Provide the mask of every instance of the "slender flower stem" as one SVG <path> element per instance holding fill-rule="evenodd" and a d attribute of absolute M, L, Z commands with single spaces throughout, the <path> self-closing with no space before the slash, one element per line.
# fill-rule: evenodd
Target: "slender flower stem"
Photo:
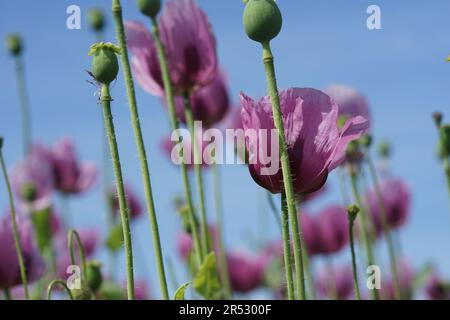
<path fill-rule="evenodd" d="M 20 56 L 15 58 L 16 73 L 18 92 L 20 101 L 21 119 L 22 136 L 23 142 L 23 151 L 25 157 L 29 152 L 31 147 L 32 139 L 32 129 L 31 114 L 28 93 L 25 77 L 24 68 L 24 64 Z"/>
<path fill-rule="evenodd" d="M 281 201 L 281 227 L 283 244 L 283 248 L 285 271 L 286 277 L 288 300 L 295 300 L 294 284 L 293 279 L 291 261 L 290 231 L 289 230 L 289 219 L 287 206 L 285 194 L 282 192 Z"/>
<path fill-rule="evenodd" d="M 6 289 L 3 289 L 5 300 L 12 300 L 12 298 L 9 288 L 4 288 Z"/>
<path fill-rule="evenodd" d="M 364 243 L 366 255 L 366 260 L 367 266 L 374 265 L 374 257 L 368 233 L 368 224 L 366 211 L 362 203 L 357 184 L 357 174 L 352 172 L 351 174 L 350 172 L 352 192 L 356 202 L 360 209 L 360 229 L 362 238 Z M 375 288 L 375 290 L 371 290 L 371 295 L 374 300 L 378 300 L 379 296 L 378 292 Z"/>
<path fill-rule="evenodd" d="M 76 265 L 75 251 L 73 238 L 75 237 L 75 238 L 77 242 L 78 251 L 80 259 L 83 277 L 83 281 L 87 281 L 87 274 L 86 257 L 84 247 L 80 236 L 78 232 L 74 230 L 69 230 L 68 235 L 68 243 L 70 255 L 71 263 L 72 265 Z"/>
<path fill-rule="evenodd" d="M 211 247 L 210 243 L 205 204 L 204 188 L 203 184 L 202 169 L 202 158 L 201 147 L 198 142 L 197 137 L 197 133 L 195 130 L 194 119 L 189 97 L 186 93 L 184 96 L 184 107 L 187 126 L 190 132 L 191 138 L 192 150 L 194 157 L 194 169 L 196 177 L 197 186 L 199 198 L 200 215 L 201 235 L 203 251 L 203 255 L 206 256 L 209 252 Z"/>
<path fill-rule="evenodd" d="M 353 229 L 354 225 L 354 221 L 350 216 L 349 218 L 349 231 L 350 247 L 351 251 L 352 263 L 353 276 L 354 286 L 355 296 L 357 300 L 361 300 L 361 296 L 359 287 L 358 276 L 357 266 L 356 259 L 355 251 L 354 238 L 354 234 Z"/>
<path fill-rule="evenodd" d="M 149 218 L 152 231 L 155 258 L 156 258 L 160 287 L 163 298 L 168 301 L 169 297 L 162 253 L 161 243 L 153 196 L 148 163 L 140 122 L 133 80 L 130 65 L 124 28 L 122 16 L 122 8 L 119 0 L 113 0 L 113 12 L 116 29 L 117 38 L 122 52 L 121 56 L 122 66 L 126 87 L 132 123 L 140 161 L 142 178 L 144 186 L 144 190 Z"/>
<path fill-rule="evenodd" d="M 217 163 L 213 163 L 212 170 L 214 182 L 214 195 L 216 207 L 216 223 L 218 234 L 219 241 L 218 242 L 219 270 L 222 283 L 225 293 L 227 299 L 232 299 L 232 294 L 226 255 L 226 251 L 224 237 L 224 230 L 223 207 L 221 187 L 221 180 L 220 171 Z"/>
<path fill-rule="evenodd" d="M 111 109 L 111 99 L 108 85 L 102 85 L 101 93 L 101 97 L 104 119 L 104 124 L 109 144 L 116 181 L 116 185 L 119 203 L 119 206 L 123 232 L 125 248 L 126 260 L 127 290 L 128 300 L 135 300 L 134 284 L 133 259 L 132 245 L 130 225 L 129 221 L 130 217 L 125 194 L 119 154 Z"/>
<path fill-rule="evenodd" d="M 176 113 L 174 95 L 173 89 L 169 73 L 169 68 L 165 51 L 161 41 L 158 25 L 156 19 L 152 18 L 151 20 L 152 24 L 152 33 L 156 44 L 160 65 L 168 108 L 170 121 L 172 128 L 176 136 L 176 141 L 181 142 L 181 138 L 179 132 L 179 124 Z M 194 248 L 197 264 L 199 267 L 203 260 L 200 239 L 198 232 L 197 221 L 195 216 L 195 212 L 192 199 L 192 195 L 187 168 L 183 157 L 181 157 L 181 166 L 180 164 L 182 178 L 185 192 L 185 201 L 187 202 L 190 228 L 194 244 Z"/>
<path fill-rule="evenodd" d="M 66 283 L 62 280 L 58 279 L 54 280 L 53 280 L 49 285 L 47 289 L 47 300 L 51 300 L 52 298 L 52 292 L 54 287 L 56 286 L 60 286 L 65 290 L 68 295 L 70 299 L 70 300 L 74 300 L 71 291 L 68 287 Z"/>
<path fill-rule="evenodd" d="M 267 82 L 272 104 L 272 110 L 275 127 L 278 131 L 281 164 L 282 168 L 283 179 L 289 218 L 293 239 L 294 255 L 296 278 L 296 284 L 297 298 L 301 300 L 305 300 L 305 285 L 302 254 L 303 254 L 301 236 L 300 232 L 301 228 L 297 214 L 296 202 L 287 148 L 286 143 L 281 109 L 275 72 L 274 61 L 269 42 L 263 43 L 263 60 L 265 67 Z M 299 209 L 299 216 L 301 215 Z"/>
<path fill-rule="evenodd" d="M 375 166 L 371 157 L 369 150 L 367 150 L 365 156 L 373 182 L 379 209 L 380 208 L 382 229 L 387 243 L 388 253 L 390 261 L 390 265 L 393 278 L 393 283 L 395 298 L 398 300 L 402 298 L 397 268 L 396 256 L 395 251 L 394 245 L 392 237 L 387 220 L 387 215 L 385 205 L 383 198 L 382 193 Z"/>
<path fill-rule="evenodd" d="M 14 242 L 20 270 L 20 274 L 26 300 L 30 299 L 29 298 L 29 294 L 27 282 L 27 278 L 23 254 L 20 244 L 20 236 L 17 224 L 15 206 L 13 197 L 10 183 L 6 167 L 3 155 L 2 147 L 0 144 L 0 160 L 5 182 L 7 188 L 9 200 L 12 227 Z"/>

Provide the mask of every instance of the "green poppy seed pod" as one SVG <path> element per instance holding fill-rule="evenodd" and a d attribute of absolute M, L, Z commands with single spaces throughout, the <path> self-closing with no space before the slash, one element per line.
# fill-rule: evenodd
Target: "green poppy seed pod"
<path fill-rule="evenodd" d="M 89 10 L 88 19 L 89 23 L 91 27 L 94 31 L 99 32 L 103 30 L 105 26 L 105 18 L 104 14 L 102 10 L 97 8 L 96 8 Z"/>
<path fill-rule="evenodd" d="M 142 14 L 151 18 L 156 18 L 156 17 L 159 12 L 161 8 L 161 1 L 159 0 L 137 0 L 137 3 L 138 7 Z"/>
<path fill-rule="evenodd" d="M 392 152 L 391 145 L 386 141 L 382 141 L 378 146 L 378 153 L 380 157 L 384 158 L 388 158 L 390 157 Z"/>
<path fill-rule="evenodd" d="M 118 61 L 117 54 L 120 54 L 120 48 L 111 43 L 97 43 L 92 46 L 89 55 L 93 56 L 92 65 L 92 73 L 97 81 L 103 84 L 108 85 L 115 80 L 118 74 L 119 70 L 119 65 Z"/>
<path fill-rule="evenodd" d="M 101 286 L 103 281 L 103 277 L 101 271 L 101 263 L 98 261 L 91 261 L 87 263 L 87 282 L 89 287 L 94 293 L 98 291 Z"/>
<path fill-rule="evenodd" d="M 352 222 L 355 221 L 355 220 L 357 216 L 360 211 L 360 209 L 357 205 L 353 204 L 349 206 L 348 205 L 347 211 L 349 218 Z"/>
<path fill-rule="evenodd" d="M 23 49 L 23 46 L 21 37 L 17 34 L 11 34 L 7 36 L 6 41 L 7 48 L 10 54 L 14 56 L 18 56 L 22 53 Z"/>
<path fill-rule="evenodd" d="M 273 0 L 248 0 L 246 4 L 243 17 L 243 22 L 245 31 L 250 39 L 262 43 L 268 42 L 274 38 L 280 33 L 282 26 L 282 15 L 275 1 Z"/>

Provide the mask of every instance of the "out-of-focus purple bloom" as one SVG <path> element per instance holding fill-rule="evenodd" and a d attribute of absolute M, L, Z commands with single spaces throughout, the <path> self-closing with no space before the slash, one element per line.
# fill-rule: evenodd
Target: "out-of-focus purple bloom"
<path fill-rule="evenodd" d="M 14 242 L 10 217 L 6 216 L 0 220 L 0 289 L 11 288 L 22 283 L 21 282 L 20 269 Z M 17 220 L 20 237 L 20 243 L 22 250 L 28 283 L 31 283 L 43 276 L 45 272 L 45 264 L 36 247 L 31 221 L 20 216 Z"/>
<path fill-rule="evenodd" d="M 193 114 L 194 120 L 198 121 L 202 121 L 202 125 L 207 128 L 209 128 L 223 120 L 230 107 L 230 102 L 226 83 L 225 76 L 222 72 L 218 72 L 217 75 L 212 83 L 194 92 L 191 96 L 190 102 Z M 176 110 L 178 118 L 184 123 L 186 123 L 183 98 L 178 96 L 175 101 L 176 103 Z"/>
<path fill-rule="evenodd" d="M 130 185 L 126 184 L 125 184 L 124 188 L 131 219 L 135 219 L 139 218 L 142 214 L 143 210 L 140 199 L 131 187 Z M 119 212 L 119 205 L 116 188 L 113 188 L 115 189 L 111 191 L 110 195 L 113 205 L 113 211 L 116 216 Z"/>
<path fill-rule="evenodd" d="M 17 199 L 19 199 L 21 203 L 25 203 L 32 206 L 32 210 L 37 211 L 42 210 L 49 207 L 51 203 L 51 197 L 55 186 L 54 182 L 53 165 L 46 152 L 39 148 L 40 149 L 34 149 L 27 157 L 27 158 L 15 167 L 13 169 L 10 176 L 11 178 L 11 184 Z"/>
<path fill-rule="evenodd" d="M 400 260 L 397 264 L 399 287 L 401 294 L 402 299 L 410 299 L 412 292 L 414 277 L 414 271 L 408 263 L 404 260 Z M 381 291 L 380 295 L 383 299 L 390 300 L 394 300 L 396 296 L 394 286 L 393 279 L 390 277 L 384 277 L 381 283 Z"/>
<path fill-rule="evenodd" d="M 381 182 L 381 186 L 380 187 L 385 210 L 386 210 L 386 217 L 388 226 L 393 229 L 397 229 L 405 224 L 409 215 L 411 201 L 411 197 L 409 189 L 405 182 L 399 179 L 394 179 L 390 178 Z M 377 235 L 380 235 L 382 231 L 382 212 L 378 202 L 377 196 L 374 190 L 370 190 L 366 196 L 366 202 L 369 208 L 374 227 Z"/>
<path fill-rule="evenodd" d="M 318 241 L 319 227 L 316 219 L 307 212 L 303 211 L 301 215 L 301 225 L 303 238 L 306 248 L 306 250 L 309 256 L 312 256 L 319 253 L 319 245 Z"/>
<path fill-rule="evenodd" d="M 136 279 L 134 284 L 135 294 L 135 299 L 138 300 L 150 300 L 149 290 L 147 282 L 143 279 Z M 124 281 L 124 285 L 123 286 L 125 294 L 126 294 L 126 281 Z"/>
<path fill-rule="evenodd" d="M 348 229 L 348 221 L 346 209 L 341 206 L 335 205 L 326 208 L 316 218 L 318 228 L 317 239 L 317 253 L 326 254 L 330 254 L 338 252 L 347 245 L 349 240 Z"/>
<path fill-rule="evenodd" d="M 67 267 L 71 264 L 70 253 L 67 240 L 67 235 L 62 233 L 57 236 L 55 243 L 56 244 L 57 260 L 57 273 L 60 278 L 65 279 L 71 275 L 67 273 Z M 86 258 L 92 257 L 96 250 L 98 246 L 99 242 L 99 232 L 95 229 L 80 229 L 82 230 L 77 230 L 80 236 L 85 252 Z M 73 248 L 74 246 L 76 262 L 79 263 L 78 244 L 74 238 Z"/>
<path fill-rule="evenodd" d="M 450 300 L 450 288 L 449 284 L 444 281 L 436 272 L 432 272 L 432 273 L 428 280 L 426 284 L 425 290 L 427 295 L 429 299 L 434 300 Z"/>
<path fill-rule="evenodd" d="M 193 240 L 190 234 L 189 235 L 186 231 L 182 231 L 178 233 L 176 240 L 176 245 L 179 256 L 185 261 L 188 257 L 192 249 L 193 245 Z"/>
<path fill-rule="evenodd" d="M 70 139 L 63 139 L 53 147 L 50 154 L 53 166 L 55 181 L 55 187 L 63 193 L 70 194 L 77 194 L 82 193 L 90 189 L 96 181 L 97 175 L 97 170 L 94 164 L 86 163 L 81 164 L 77 158 L 74 144 Z"/>
<path fill-rule="evenodd" d="M 208 85 L 215 79 L 217 71 L 216 42 L 206 15 L 197 5 L 194 0 L 168 1 L 161 15 L 159 25 L 161 36 L 161 40 L 166 50 L 170 72 L 170 77 L 175 90 L 179 95 Z M 126 22 L 125 26 L 129 48 L 133 55 L 132 66 L 138 82 L 144 89 L 154 95 L 163 96 L 164 91 L 160 67 L 155 44 L 152 35 L 143 24 L 136 22 Z"/>
<path fill-rule="evenodd" d="M 329 96 L 315 89 L 293 88 L 279 92 L 285 130 L 285 134 L 292 174 L 294 178 L 294 189 L 297 195 L 307 194 L 316 191 L 322 187 L 326 181 L 328 174 L 345 160 L 346 149 L 349 142 L 360 138 L 368 129 L 369 125 L 367 120 L 360 116 L 348 118 L 341 130 L 338 126 L 338 106 Z M 278 138 L 272 142 L 270 130 L 274 128 L 270 98 L 267 96 L 256 102 L 242 93 L 241 98 L 243 126 L 245 130 L 254 129 L 258 134 L 249 137 L 246 142 L 250 158 L 256 157 L 256 164 L 249 164 L 249 170 L 256 183 L 273 193 L 279 193 L 283 190 L 281 166 L 277 158 L 279 169 L 276 174 L 269 175 L 261 169 L 268 169 L 275 164 L 265 163 L 264 155 L 270 155 L 271 143 L 278 143 Z M 261 134 L 267 135 L 267 142 L 260 138 Z M 263 154 L 259 150 L 259 144 L 262 144 Z"/>
<path fill-rule="evenodd" d="M 349 86 L 340 84 L 334 84 L 326 88 L 324 92 L 332 98 L 336 102 L 339 107 L 339 117 L 343 116 L 348 117 L 362 116 L 369 121 L 371 121 L 369 105 L 365 97 L 358 93 L 357 90 Z"/>
<path fill-rule="evenodd" d="M 264 269 L 265 267 L 264 262 L 256 257 L 251 257 L 250 255 L 243 252 L 239 252 L 230 252 L 227 256 L 227 262 L 229 274 L 230 281 L 233 291 L 237 292 L 246 293 L 251 291 L 255 289 L 261 285 L 264 278 Z"/>
<path fill-rule="evenodd" d="M 338 267 L 332 269 L 322 270 L 321 271 L 316 279 L 316 287 L 317 287 L 319 296 L 323 299 L 335 299 L 342 300 L 349 299 L 351 296 L 354 289 L 352 268 L 348 266 Z"/>

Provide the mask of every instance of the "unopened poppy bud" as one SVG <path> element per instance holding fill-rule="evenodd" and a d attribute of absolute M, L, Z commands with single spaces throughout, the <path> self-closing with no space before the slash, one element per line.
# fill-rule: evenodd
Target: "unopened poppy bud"
<path fill-rule="evenodd" d="M 248 0 L 244 11 L 243 22 L 245 31 L 250 39 L 262 43 L 268 42 L 274 38 L 280 33 L 282 26 L 282 15 L 275 1 L 273 0 Z"/>
<path fill-rule="evenodd" d="M 102 10 L 97 8 L 95 8 L 91 10 L 90 9 L 88 19 L 91 27 L 94 31 L 99 32 L 103 30 L 105 26 L 105 19 L 104 14 Z"/>
<path fill-rule="evenodd" d="M 23 185 L 21 192 L 21 194 L 24 200 L 28 202 L 32 202 L 36 199 L 37 195 L 37 190 L 35 185 L 31 183 L 27 183 Z"/>
<path fill-rule="evenodd" d="M 349 218 L 352 222 L 355 221 L 355 220 L 357 216 L 360 211 L 360 209 L 357 205 L 353 204 L 349 206 L 348 205 L 347 211 Z"/>
<path fill-rule="evenodd" d="M 362 144 L 365 148 L 369 148 L 372 144 L 372 136 L 368 134 L 366 135 L 364 135 L 360 140 L 361 146 Z"/>
<path fill-rule="evenodd" d="M 141 13 L 151 18 L 155 18 L 159 12 L 161 8 L 161 1 L 159 0 L 137 0 L 137 4 L 139 9 Z"/>
<path fill-rule="evenodd" d="M 378 146 L 378 153 L 380 157 L 385 158 L 389 158 L 392 152 L 391 145 L 386 141 L 382 141 Z"/>
<path fill-rule="evenodd" d="M 79 289 L 72 289 L 71 292 L 74 300 L 91 300 L 95 297 L 94 296 L 90 288 L 86 286 L 83 286 Z"/>
<path fill-rule="evenodd" d="M 91 49 L 89 53 L 90 56 L 93 56 L 92 65 L 92 73 L 97 81 L 103 84 L 108 85 L 115 80 L 119 71 L 119 67 L 117 55 L 121 53 L 120 48 L 111 43 L 102 43 L 97 43 L 91 46 Z"/>
<path fill-rule="evenodd" d="M 101 272 L 101 268 L 102 264 L 98 261 L 89 261 L 87 265 L 87 282 L 89 287 L 94 293 L 98 291 L 101 286 L 103 281 L 103 277 Z"/>
<path fill-rule="evenodd" d="M 443 114 L 440 112 L 434 112 L 432 115 L 433 118 L 435 122 L 438 127 L 441 125 L 443 117 Z"/>
<path fill-rule="evenodd" d="M 22 52 L 23 48 L 21 37 L 17 34 L 11 34 L 7 36 L 6 41 L 7 48 L 11 55 L 15 56 L 19 56 Z"/>
<path fill-rule="evenodd" d="M 446 125 L 441 126 L 441 142 L 443 150 L 444 156 L 450 156 L 450 124 L 446 124 Z"/>

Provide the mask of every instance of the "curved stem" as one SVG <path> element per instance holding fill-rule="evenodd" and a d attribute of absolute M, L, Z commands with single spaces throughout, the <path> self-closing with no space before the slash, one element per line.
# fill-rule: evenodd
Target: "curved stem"
<path fill-rule="evenodd" d="M 74 300 L 71 291 L 63 280 L 57 279 L 58 280 L 53 280 L 49 285 L 47 289 L 47 300 L 51 300 L 52 292 L 54 287 L 58 285 L 62 287 L 66 292 L 71 300 Z"/>
<path fill-rule="evenodd" d="M 183 98 L 184 98 L 184 107 L 187 126 L 190 132 L 191 138 L 192 148 L 191 152 L 193 152 L 194 169 L 196 177 L 197 186 L 199 198 L 200 216 L 201 234 L 203 254 L 204 258 L 209 252 L 211 247 L 210 243 L 205 204 L 204 188 L 203 184 L 202 169 L 202 152 L 197 139 L 197 133 L 195 130 L 195 126 L 194 119 L 189 97 L 186 93 Z"/>
<path fill-rule="evenodd" d="M 124 239 L 126 259 L 127 290 L 128 300 L 135 300 L 134 285 L 133 256 L 130 225 L 129 221 L 130 217 L 125 194 L 121 167 L 119 154 L 111 109 L 111 99 L 108 85 L 102 85 L 101 93 L 101 97 L 104 119 L 104 124 L 109 144 L 116 182 L 117 193 L 119 202 L 119 208 L 121 219 Z"/>
<path fill-rule="evenodd" d="M 358 276 L 357 268 L 355 251 L 354 240 L 354 235 L 353 231 L 354 221 L 353 219 L 349 217 L 349 233 L 350 245 L 352 261 L 353 278 L 354 284 L 355 296 L 357 300 L 361 300 L 361 296 L 359 287 Z"/>
<path fill-rule="evenodd" d="M 23 62 L 20 57 L 16 57 L 15 60 L 18 91 L 20 102 L 21 118 L 21 122 L 23 145 L 23 151 L 25 156 L 29 153 L 31 146 L 32 141 L 31 114 L 29 102 L 28 92 L 25 77 L 24 70 L 24 66 Z"/>
<path fill-rule="evenodd" d="M 281 226 L 283 245 L 283 250 L 285 270 L 287 288 L 288 300 L 294 300 L 295 298 L 294 285 L 292 271 L 290 237 L 288 213 L 285 194 L 282 192 L 281 199 Z"/>
<path fill-rule="evenodd" d="M 79 234 L 76 230 L 69 230 L 68 235 L 68 243 L 70 255 L 71 263 L 73 265 L 77 265 L 75 255 L 74 243 L 73 239 L 75 236 L 76 242 L 77 240 L 78 251 L 81 263 L 83 277 L 85 282 L 86 280 L 87 282 L 87 274 L 86 257 L 84 247 Z"/>
<path fill-rule="evenodd" d="M 179 132 L 179 124 L 176 113 L 173 89 L 170 78 L 168 65 L 165 51 L 160 38 L 158 25 L 156 19 L 151 19 L 152 25 L 152 32 L 157 49 L 159 62 L 160 64 L 164 87 L 165 94 L 168 107 L 171 126 L 176 136 L 176 140 L 180 143 L 181 139 Z M 187 202 L 189 218 L 189 222 L 194 244 L 194 249 L 196 258 L 197 266 L 201 266 L 203 259 L 200 240 L 198 232 L 197 221 L 195 216 L 195 212 L 192 199 L 192 193 L 187 168 L 183 157 L 181 157 L 181 166 L 180 164 L 182 178 L 185 194 L 185 201 Z"/>
<path fill-rule="evenodd" d="M 216 223 L 218 234 L 219 241 L 218 242 L 219 270 L 222 284 L 224 288 L 226 298 L 231 300 L 232 294 L 230 282 L 229 273 L 226 255 L 226 251 L 224 237 L 223 205 L 222 200 L 220 172 L 217 163 L 214 163 L 212 167 L 212 171 L 214 182 L 214 195 L 216 206 Z"/>
<path fill-rule="evenodd" d="M 17 222 L 15 206 L 13 196 L 9 179 L 5 163 L 1 145 L 0 148 L 0 160 L 6 186 L 8 193 L 10 208 L 11 219 L 13 235 L 15 247 L 19 265 L 21 279 L 24 291 L 25 298 L 28 300 L 29 298 L 29 294 L 27 282 L 27 278 L 25 265 L 24 261 L 23 254 L 20 244 L 20 234 L 18 229 Z"/>
<path fill-rule="evenodd" d="M 162 252 L 158 223 L 156 215 L 148 162 L 139 116 L 133 80 L 131 71 L 123 22 L 121 5 L 119 0 L 113 0 L 113 11 L 116 29 L 117 38 L 122 52 L 121 56 L 122 66 L 126 87 L 131 117 L 140 163 L 145 196 L 152 234 L 155 258 L 156 260 L 161 293 L 164 299 L 168 300 L 169 296 Z"/>
<path fill-rule="evenodd" d="M 364 244 L 365 248 L 367 266 L 374 265 L 374 258 L 372 249 L 368 233 L 368 224 L 366 211 L 362 203 L 357 184 L 357 177 L 356 173 L 350 173 L 351 181 L 352 192 L 355 199 L 357 205 L 359 206 L 360 210 L 359 216 L 361 217 L 360 222 L 360 229 Z M 375 290 L 371 290 L 372 298 L 378 301 L 379 297 L 377 289 L 373 289 Z"/>
<path fill-rule="evenodd" d="M 385 206 L 380 185 L 375 167 L 370 155 L 370 152 L 367 150 L 365 154 L 371 176 L 374 184 L 374 188 L 378 204 L 379 209 L 381 214 L 381 223 L 383 232 L 386 239 L 388 249 L 388 253 L 390 261 L 390 265 L 393 278 L 393 283 L 395 298 L 398 300 L 402 298 L 397 268 L 396 256 L 395 251 L 394 245 L 392 237 L 387 220 L 387 215 Z"/>
<path fill-rule="evenodd" d="M 295 197 L 291 172 L 289 158 L 285 138 L 284 128 L 275 72 L 274 61 L 269 42 L 263 43 L 263 60 L 265 67 L 266 77 L 270 96 L 272 104 L 272 110 L 275 127 L 278 131 L 280 154 L 283 178 L 283 183 L 285 191 L 289 220 L 291 224 L 291 228 L 293 240 L 295 269 L 296 273 L 296 286 L 297 298 L 301 300 L 305 300 L 305 285 L 302 254 L 303 254 L 301 236 L 300 232 L 301 228 L 299 220 L 301 220 L 301 214 L 300 209 L 297 217 L 296 201 Z"/>

